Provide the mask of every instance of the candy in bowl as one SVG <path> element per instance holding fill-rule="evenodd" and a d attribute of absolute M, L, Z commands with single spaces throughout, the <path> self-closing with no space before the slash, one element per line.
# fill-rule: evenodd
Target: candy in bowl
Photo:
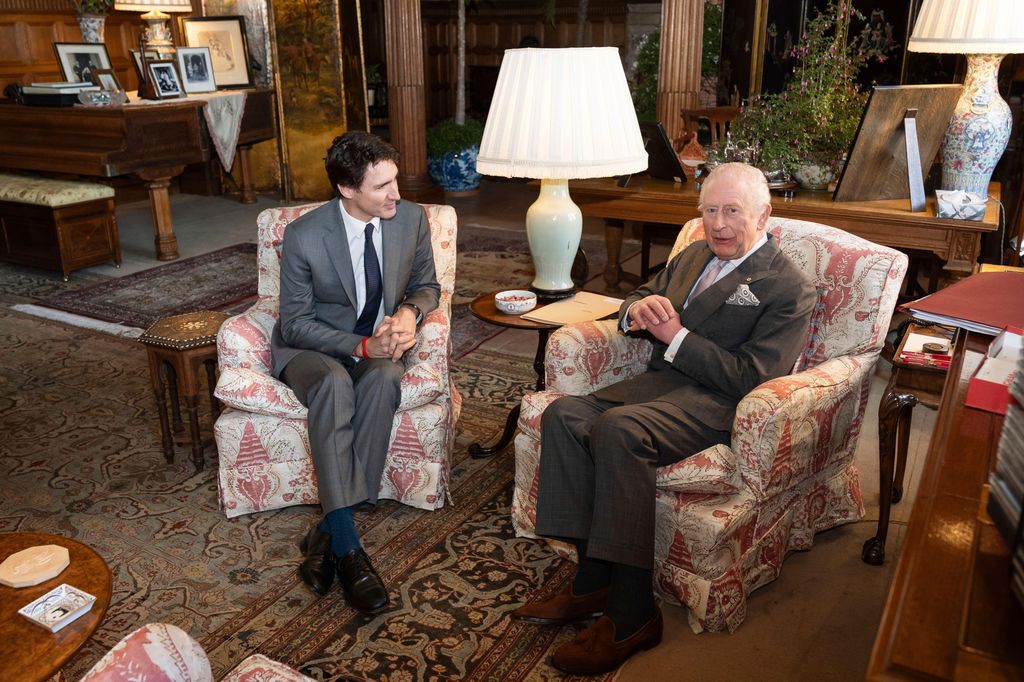
<path fill-rule="evenodd" d="M 530 291 L 524 290 L 510 290 L 500 292 L 495 295 L 495 304 L 498 310 L 507 314 L 518 315 L 530 311 L 536 306 L 537 300 L 536 294 Z"/>

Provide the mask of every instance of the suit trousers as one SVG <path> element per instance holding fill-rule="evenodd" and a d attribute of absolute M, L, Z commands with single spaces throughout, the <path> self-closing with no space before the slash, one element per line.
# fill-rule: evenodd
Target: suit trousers
<path fill-rule="evenodd" d="M 349 369 L 334 357 L 316 351 L 304 350 L 289 360 L 280 376 L 308 409 L 308 433 L 321 504 L 325 513 L 365 501 L 376 504 L 394 417 L 400 403 L 400 386 L 405 367 L 386 358 L 363 359 Z"/>
<path fill-rule="evenodd" d="M 539 535 L 563 539 L 586 540 L 588 557 L 646 569 L 654 568 L 656 468 L 677 462 L 715 444 L 730 442 L 730 432 L 711 429 L 673 403 L 656 400 L 644 403 L 624 404 L 604 400 L 591 396 L 562 396 L 542 413 L 540 475 L 537 497 L 536 530 Z"/>

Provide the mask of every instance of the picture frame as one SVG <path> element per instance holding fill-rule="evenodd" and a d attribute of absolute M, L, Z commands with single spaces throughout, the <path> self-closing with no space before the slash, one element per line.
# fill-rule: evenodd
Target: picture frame
<path fill-rule="evenodd" d="M 189 47 L 209 47 L 215 81 L 219 89 L 254 87 L 249 71 L 248 52 L 244 16 L 207 16 L 205 17 L 190 17 L 181 19 L 181 30 Z"/>
<path fill-rule="evenodd" d="M 214 73 L 210 49 L 204 46 L 198 47 L 178 47 L 176 54 L 178 69 L 185 90 L 187 94 L 212 92 L 217 90 L 217 85 Z"/>
<path fill-rule="evenodd" d="M 172 99 L 182 97 L 186 94 L 174 60 L 156 60 L 148 62 L 149 71 L 154 87 L 155 93 L 159 99 Z"/>
<path fill-rule="evenodd" d="M 140 83 L 144 80 L 143 76 L 142 59 L 142 53 L 138 50 L 129 50 L 132 62 L 136 72 L 136 74 Z M 156 51 L 146 50 L 145 54 L 148 61 L 160 60 L 160 56 Z"/>
<path fill-rule="evenodd" d="M 100 87 L 101 91 L 122 96 L 124 100 L 118 100 L 125 102 L 129 101 L 126 91 L 121 85 L 117 77 L 116 72 L 112 69 L 94 69 L 91 73 L 91 78 L 93 83 Z"/>
<path fill-rule="evenodd" d="M 93 70 L 98 69 L 108 70 L 112 68 L 111 61 L 105 45 L 101 43 L 74 43 L 54 42 L 53 45 L 56 56 L 61 69 L 63 80 L 71 82 L 92 82 L 91 74 Z"/>

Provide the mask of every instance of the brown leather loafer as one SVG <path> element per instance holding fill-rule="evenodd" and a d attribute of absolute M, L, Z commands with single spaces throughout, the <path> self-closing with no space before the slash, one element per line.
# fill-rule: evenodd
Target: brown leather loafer
<path fill-rule="evenodd" d="M 518 619 L 540 624 L 565 624 L 587 619 L 602 616 L 607 601 L 608 589 L 604 588 L 588 594 L 577 596 L 572 594 L 571 585 L 563 591 L 547 599 L 530 601 L 512 612 L 512 617 Z"/>
<path fill-rule="evenodd" d="M 566 673 L 584 675 L 596 675 L 605 673 L 616 669 L 636 652 L 652 648 L 660 643 L 662 638 L 663 624 L 661 610 L 657 609 L 655 615 L 634 634 L 621 641 L 615 640 L 615 624 L 606 616 L 602 616 L 590 627 L 582 631 L 572 640 L 564 644 L 556 650 L 551 661 L 554 667 Z"/>

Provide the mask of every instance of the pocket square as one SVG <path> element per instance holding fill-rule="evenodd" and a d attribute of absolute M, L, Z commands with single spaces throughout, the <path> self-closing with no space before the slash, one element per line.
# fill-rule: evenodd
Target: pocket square
<path fill-rule="evenodd" d="M 726 305 L 753 306 L 758 306 L 760 302 L 758 298 L 752 292 L 747 284 L 740 284 L 730 297 L 726 301 Z"/>

